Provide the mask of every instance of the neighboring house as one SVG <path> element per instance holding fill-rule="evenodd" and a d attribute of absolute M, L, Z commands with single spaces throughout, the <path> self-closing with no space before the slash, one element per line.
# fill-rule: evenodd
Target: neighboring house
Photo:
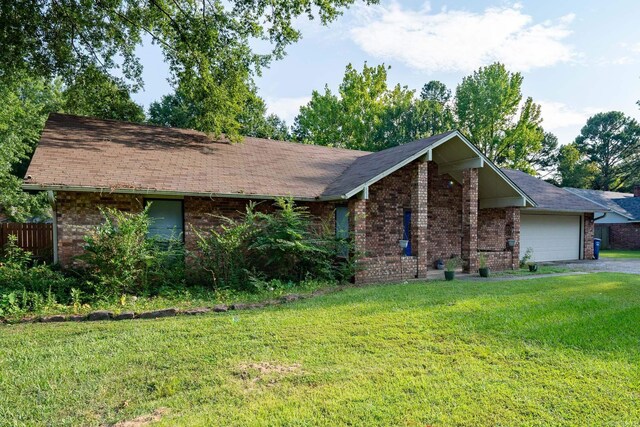
<path fill-rule="evenodd" d="M 591 190 L 571 188 L 565 189 L 585 199 L 609 209 L 610 211 L 603 215 L 596 218 L 595 225 L 595 237 L 602 239 L 602 247 L 608 249 L 640 250 L 640 185 L 636 185 L 633 193 L 623 193 L 608 191 Z"/>
<path fill-rule="evenodd" d="M 279 196 L 290 196 L 319 220 L 334 222 L 337 233 L 351 232 L 356 250 L 364 255 L 355 281 L 362 282 L 424 277 L 437 260 L 461 255 L 467 270 L 474 271 L 478 268 L 478 253 L 483 252 L 494 270 L 517 268 L 521 252 L 521 212 L 527 234 L 529 211 L 548 215 L 561 223 L 546 222 L 554 230 L 570 227 L 575 232 L 574 221 L 580 221 L 579 236 L 570 235 L 576 245 L 571 252 L 557 251 L 559 258 L 592 258 L 593 214 L 602 208 L 534 178 L 499 169 L 459 132 L 452 131 L 375 153 L 252 138 L 236 144 L 212 140 L 201 132 L 55 114 L 51 114 L 28 170 L 24 189 L 55 191 L 56 258 L 67 267 L 82 250 L 83 235 L 102 220 L 98 207 L 104 205 L 137 212 L 149 201 L 153 201 L 149 214 L 157 220 L 153 233 L 162 235 L 172 231 L 181 233 L 187 249 L 196 250 L 195 228 L 209 228 L 220 224 L 215 215 L 235 216 L 242 212 L 249 201 L 269 200 Z M 547 197 L 555 198 L 558 191 L 565 197 L 575 197 L 570 209 L 548 201 Z M 536 258 L 540 260 L 552 252 L 551 240 L 536 248 Z M 406 239 L 411 243 L 405 250 L 400 248 L 399 241 Z M 266 210 L 271 203 L 262 203 Z"/>

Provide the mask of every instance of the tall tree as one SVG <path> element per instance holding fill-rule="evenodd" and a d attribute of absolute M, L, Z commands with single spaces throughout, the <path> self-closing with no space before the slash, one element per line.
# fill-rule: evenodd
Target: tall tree
<path fill-rule="evenodd" d="M 41 130 L 50 111 L 58 110 L 62 102 L 61 95 L 61 85 L 59 81 L 50 82 L 42 78 L 28 76 L 22 73 L 9 78 L 0 79 L 0 143 L 0 209 L 13 220 L 22 221 L 29 217 L 42 215 L 47 210 L 46 195 L 42 194 L 37 197 L 32 197 L 21 190 L 22 179 L 30 158 L 39 138 Z"/>
<path fill-rule="evenodd" d="M 390 88 L 387 82 L 388 76 L 387 72 L 388 68 L 383 65 L 369 66 L 365 63 L 361 73 L 350 64 L 346 68 L 345 74 L 339 88 L 339 94 L 335 95 L 326 85 L 323 93 L 313 91 L 311 101 L 300 109 L 300 113 L 295 119 L 293 131 L 295 138 L 302 142 L 364 150 L 375 151 L 404 143 L 425 135 L 429 130 L 429 124 L 425 111 L 415 98 L 415 91 L 409 89 L 405 86 L 397 85 Z"/>
<path fill-rule="evenodd" d="M 552 132 L 545 132 L 544 135 L 540 150 L 531 152 L 526 157 L 526 162 L 537 175 L 541 178 L 546 178 L 553 173 L 558 164 L 559 148 L 558 138 Z"/>
<path fill-rule="evenodd" d="M 421 122 L 415 126 L 419 129 L 420 136 L 428 136 L 448 131 L 455 127 L 455 125 L 451 103 L 451 91 L 447 88 L 445 84 L 439 81 L 431 81 L 424 85 L 421 91 L 419 100 L 416 101 L 415 107 L 416 111 L 415 116 Z"/>
<path fill-rule="evenodd" d="M 80 115 L 95 117 L 103 119 L 111 119 L 135 122 L 143 122 L 145 117 L 143 108 L 131 99 L 130 90 L 120 79 L 116 79 L 101 71 L 93 66 L 89 67 L 76 77 L 75 79 L 63 92 L 63 103 L 62 107 L 65 112 Z"/>
<path fill-rule="evenodd" d="M 246 100 L 246 104 L 238 118 L 240 135 L 281 140 L 290 140 L 289 130 L 287 124 L 275 114 L 268 115 L 266 105 L 263 99 L 256 94 L 257 89 L 253 88 L 251 97 Z M 174 93 L 164 96 L 158 101 L 152 102 L 149 109 L 149 123 L 165 126 L 184 128 L 197 128 L 196 123 L 198 112 L 206 106 L 195 104 L 179 90 Z"/>
<path fill-rule="evenodd" d="M 587 160 L 597 166 L 598 172 L 593 184 L 593 189 L 610 190 L 630 189 L 640 173 L 640 124 L 632 118 L 624 115 L 622 112 L 612 111 L 597 114 L 589 118 L 575 141 L 576 148 Z"/>
<path fill-rule="evenodd" d="M 568 144 L 561 147 L 558 152 L 557 159 L 557 178 L 554 183 L 563 187 L 586 188 L 592 188 L 598 172 L 597 166 L 585 159 L 578 149 L 575 144 Z"/>
<path fill-rule="evenodd" d="M 91 2 L 76 0 L 2 1 L 0 8 L 0 78 L 23 72 L 48 79 L 59 75 L 70 85 L 78 74 L 92 66 L 111 75 L 119 66 L 124 77 L 134 90 L 143 85 L 140 60 L 135 53 L 144 36 L 149 37 L 160 47 L 170 68 L 172 84 L 182 87 L 183 95 L 203 108 L 195 118 L 195 128 L 217 134 L 224 133 L 238 140 L 241 126 L 239 119 L 242 109 L 250 97 L 253 77 L 272 61 L 283 56 L 288 45 L 297 41 L 302 34 L 293 25 L 299 17 L 319 18 L 324 25 L 330 22 L 356 0 L 331 0 L 323 1 L 301 0 L 280 1 L 208 0 L 152 0 L 143 2 L 124 0 L 98 0 Z M 254 48 L 261 39 L 269 44 L 267 52 L 257 52 Z"/>
<path fill-rule="evenodd" d="M 518 168 L 530 171 L 525 159 L 529 154 L 540 149 L 545 134 L 541 126 L 540 108 L 530 97 L 524 102 L 523 106 L 519 109 L 522 98 L 521 87 L 523 79 L 521 73 L 511 73 L 501 63 L 495 63 L 486 67 L 482 67 L 471 75 L 464 78 L 456 91 L 455 110 L 459 126 L 483 152 L 491 160 L 502 166 Z"/>

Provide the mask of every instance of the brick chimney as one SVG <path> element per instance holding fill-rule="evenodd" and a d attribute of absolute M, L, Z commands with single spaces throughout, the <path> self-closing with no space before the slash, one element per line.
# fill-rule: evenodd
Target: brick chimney
<path fill-rule="evenodd" d="M 640 183 L 634 185 L 634 197 L 640 197 Z"/>

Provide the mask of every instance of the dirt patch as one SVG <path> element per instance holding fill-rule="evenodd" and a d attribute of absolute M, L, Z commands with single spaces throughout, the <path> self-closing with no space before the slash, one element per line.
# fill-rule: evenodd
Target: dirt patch
<path fill-rule="evenodd" d="M 126 421 L 122 421 L 115 424 L 111 427 L 142 427 L 150 425 L 151 423 L 160 421 L 162 417 L 170 411 L 166 408 L 157 408 L 153 413 L 137 417 L 134 419 Z"/>
<path fill-rule="evenodd" d="M 258 362 L 254 363 L 240 364 L 237 371 L 235 372 L 238 377 L 243 380 L 244 384 L 250 389 L 259 384 L 270 386 L 275 385 L 284 376 L 297 373 L 302 366 L 298 363 L 286 365 L 268 362 Z"/>

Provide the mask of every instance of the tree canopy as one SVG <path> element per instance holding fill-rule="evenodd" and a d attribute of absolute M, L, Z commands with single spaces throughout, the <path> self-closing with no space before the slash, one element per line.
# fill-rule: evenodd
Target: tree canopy
<path fill-rule="evenodd" d="M 640 174 L 640 124 L 634 119 L 621 112 L 611 111 L 612 112 L 599 113 L 589 118 L 574 143 L 576 150 L 581 154 L 578 163 L 590 163 L 597 169 L 594 174 L 592 188 L 602 190 L 622 190 L 631 188 Z"/>
<path fill-rule="evenodd" d="M 293 126 L 293 133 L 296 139 L 301 142 L 355 149 L 375 151 L 394 146 L 437 132 L 446 130 L 450 119 L 448 115 L 446 93 L 439 96 L 427 94 L 420 98 L 415 98 L 415 91 L 399 84 L 392 87 L 388 85 L 388 69 L 385 65 L 369 66 L 365 63 L 361 73 L 350 64 L 346 68 L 344 77 L 336 95 L 326 85 L 323 93 L 313 91 L 311 100 L 307 105 L 302 106 Z M 441 82 L 431 82 L 435 89 L 445 87 Z"/>
<path fill-rule="evenodd" d="M 146 2 L 123 0 L 98 0 L 91 2 L 76 0 L 27 0 L 2 2 L 0 8 L 0 78 L 7 78 L 23 72 L 31 76 L 49 79 L 60 75 L 69 86 L 91 67 L 110 75 L 119 67 L 125 81 L 134 91 L 143 86 L 140 59 L 135 55 L 145 36 L 161 47 L 165 60 L 169 64 L 172 84 L 189 100 L 200 106 L 193 120 L 195 128 L 216 134 L 224 133 L 237 140 L 240 136 L 242 110 L 251 96 L 252 78 L 274 59 L 283 57 L 286 47 L 300 38 L 302 33 L 294 26 L 298 17 L 319 18 L 324 25 L 333 20 L 356 0 L 290 0 L 273 2 L 268 0 L 205 0 L 153 0 Z"/>
<path fill-rule="evenodd" d="M 522 98 L 521 87 L 523 79 L 521 73 L 510 73 L 501 63 L 495 63 L 483 68 L 464 78 L 461 84 L 456 89 L 455 110 L 458 126 L 480 149 L 490 159 L 499 165 L 532 172 L 527 160 L 527 156 L 541 149 L 544 138 L 540 107 L 528 97 L 520 108 Z"/>

